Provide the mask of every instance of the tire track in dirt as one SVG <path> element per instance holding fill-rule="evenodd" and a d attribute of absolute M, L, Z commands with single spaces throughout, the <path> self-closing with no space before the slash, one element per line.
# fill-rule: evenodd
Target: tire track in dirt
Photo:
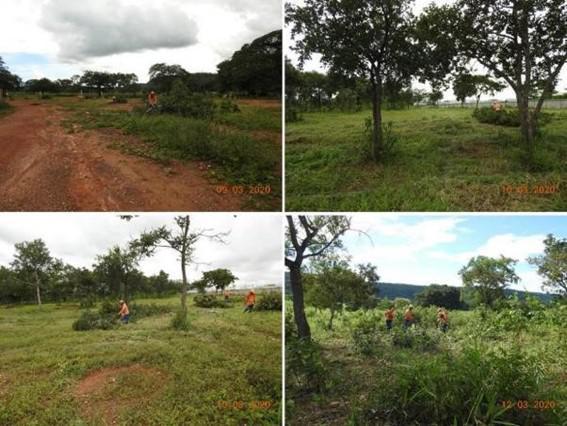
<path fill-rule="evenodd" d="M 116 141 L 138 143 L 133 137 L 123 135 L 118 131 L 90 131 L 70 132 L 61 125 L 66 113 L 49 104 L 33 104 L 28 101 L 13 102 L 16 111 L 0 120 L 0 210 L 8 211 L 240 211 L 243 199 L 233 194 L 223 195 L 218 193 L 195 162 L 173 162 L 166 167 L 148 159 L 123 153 L 107 146 Z"/>

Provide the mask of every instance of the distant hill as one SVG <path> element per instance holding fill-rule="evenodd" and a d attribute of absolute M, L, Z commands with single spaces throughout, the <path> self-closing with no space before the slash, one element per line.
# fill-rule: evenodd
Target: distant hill
<path fill-rule="evenodd" d="M 386 298 L 390 299 L 401 298 L 414 299 L 416 295 L 424 290 L 428 286 L 398 283 L 379 283 L 378 288 L 378 294 L 380 298 Z M 533 292 L 527 292 L 530 294 L 540 299 L 542 302 L 547 303 L 553 299 L 553 295 L 547 293 Z M 524 291 L 507 289 L 505 291 L 506 295 L 518 294 L 518 298 L 522 299 L 526 296 Z M 286 295 L 292 294 L 291 293 L 289 278 L 289 273 L 286 272 L 285 277 L 285 287 Z"/>

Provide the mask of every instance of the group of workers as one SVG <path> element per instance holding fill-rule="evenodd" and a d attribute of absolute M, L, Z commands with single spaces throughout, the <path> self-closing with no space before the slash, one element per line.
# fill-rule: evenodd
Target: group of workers
<path fill-rule="evenodd" d="M 442 332 L 446 332 L 448 329 L 448 311 L 440 306 L 437 311 L 437 326 Z M 409 305 L 405 311 L 403 315 L 403 328 L 407 329 L 413 325 L 415 321 L 415 316 L 413 310 L 413 305 Z M 395 310 L 394 306 L 390 306 L 384 313 L 386 324 L 387 331 L 393 329 L 393 323 L 395 316 Z"/>
<path fill-rule="evenodd" d="M 256 294 L 253 290 L 249 290 L 245 297 L 245 307 L 244 312 L 252 312 L 254 308 L 256 300 Z M 124 300 L 119 300 L 120 309 L 119 314 L 121 322 L 128 325 L 130 315 L 129 308 Z M 231 294 L 228 290 L 224 290 L 224 297 L 225 301 L 229 301 Z"/>

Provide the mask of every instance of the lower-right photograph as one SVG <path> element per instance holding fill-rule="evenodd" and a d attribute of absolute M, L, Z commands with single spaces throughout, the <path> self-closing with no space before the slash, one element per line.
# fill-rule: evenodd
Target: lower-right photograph
<path fill-rule="evenodd" d="M 354 214 L 350 215 L 286 216 L 285 339 L 286 425 L 560 425 L 567 416 L 567 215 L 503 215 Z"/>

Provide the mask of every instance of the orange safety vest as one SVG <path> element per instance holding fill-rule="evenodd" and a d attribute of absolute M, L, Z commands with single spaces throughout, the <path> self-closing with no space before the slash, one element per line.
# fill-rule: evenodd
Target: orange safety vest
<path fill-rule="evenodd" d="M 412 321 L 414 319 L 413 312 L 408 309 L 409 310 L 406 310 L 404 315 L 404 319 L 408 321 Z"/>
<path fill-rule="evenodd" d="M 391 309 L 385 311 L 385 316 L 387 320 L 393 320 L 395 315 L 395 311 L 393 309 L 389 310 Z"/>
<path fill-rule="evenodd" d="M 246 305 L 251 305 L 255 304 L 256 297 L 255 293 L 251 292 L 247 294 L 246 299 Z"/>

